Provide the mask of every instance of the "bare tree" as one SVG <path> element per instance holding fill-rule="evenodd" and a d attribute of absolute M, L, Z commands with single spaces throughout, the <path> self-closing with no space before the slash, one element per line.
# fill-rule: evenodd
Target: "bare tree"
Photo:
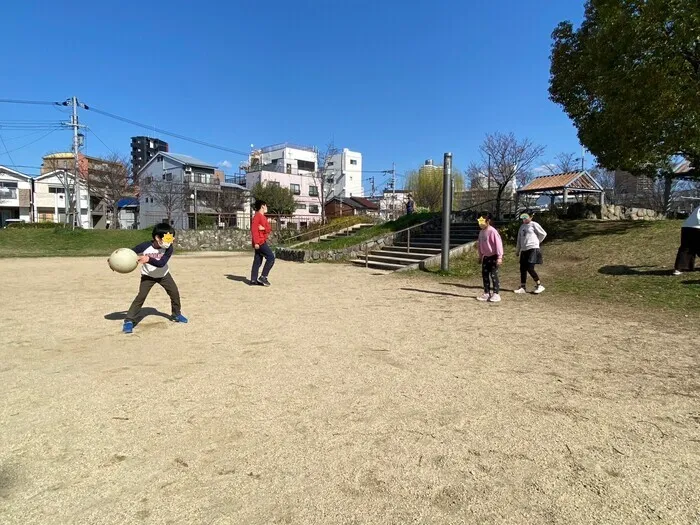
<path fill-rule="evenodd" d="M 245 199 L 245 192 L 239 189 L 222 186 L 219 191 L 200 191 L 198 195 L 205 206 L 213 210 L 217 213 L 217 224 L 222 222 L 222 215 L 231 215 L 242 210 Z"/>
<path fill-rule="evenodd" d="M 335 168 L 331 165 L 333 157 L 340 151 L 335 146 L 333 142 L 329 142 L 326 146 L 325 150 L 319 153 L 316 169 L 312 175 L 315 184 L 318 190 L 318 196 L 321 212 L 322 224 L 326 223 L 325 205 L 334 192 L 335 180 Z"/>
<path fill-rule="evenodd" d="M 117 203 L 124 196 L 129 193 L 131 189 L 130 178 L 131 169 L 129 159 L 113 153 L 112 155 L 102 159 L 104 161 L 99 169 L 91 170 L 88 176 L 89 188 L 90 192 L 100 197 L 105 211 L 105 215 L 111 216 L 111 222 L 114 228 L 119 228 Z"/>
<path fill-rule="evenodd" d="M 168 223 L 172 224 L 173 215 L 177 212 L 182 212 L 188 202 L 189 197 L 187 194 L 185 185 L 182 183 L 164 180 L 158 181 L 152 180 L 150 181 L 146 180 L 142 186 L 141 191 L 152 198 L 154 203 L 162 207 L 167 218 Z"/>
<path fill-rule="evenodd" d="M 596 165 L 591 171 L 591 175 L 602 187 L 605 193 L 605 201 L 609 204 L 617 204 L 617 196 L 615 188 L 615 172 Z"/>
<path fill-rule="evenodd" d="M 545 170 L 549 172 L 549 174 L 554 175 L 579 171 L 581 167 L 580 163 L 582 159 L 574 153 L 560 153 L 555 156 L 555 158 L 553 162 L 544 165 Z"/>
<path fill-rule="evenodd" d="M 504 134 L 496 133 L 487 135 L 483 143 L 480 147 L 481 159 L 481 170 L 487 173 L 487 176 L 496 189 L 496 216 L 501 218 L 501 205 L 503 194 L 508 186 L 515 184 L 522 186 L 531 178 L 533 165 L 544 153 L 544 146 L 535 145 L 529 138 L 518 140 L 513 133 Z"/>

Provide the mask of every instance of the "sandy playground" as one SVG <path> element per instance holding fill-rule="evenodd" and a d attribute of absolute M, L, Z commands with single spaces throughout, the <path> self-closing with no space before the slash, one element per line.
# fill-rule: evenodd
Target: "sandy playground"
<path fill-rule="evenodd" d="M 151 292 L 145 317 L 131 337 L 120 334 L 123 316 L 137 290 L 138 276 L 110 273 L 104 259 L 0 259 L 3 278 L 0 324 L 0 522 L 4 524 L 407 524 L 587 524 L 700 523 L 700 355 L 696 324 L 665 325 L 662 318 L 602 308 L 569 307 L 554 294 L 517 298 L 507 292 L 501 305 L 478 304 L 475 290 L 418 277 L 378 275 L 376 271 L 344 265 L 277 263 L 268 289 L 245 286 L 250 255 L 175 256 L 171 265 L 190 325 L 174 325 L 156 311 L 169 313 L 168 297 L 157 287 Z"/>

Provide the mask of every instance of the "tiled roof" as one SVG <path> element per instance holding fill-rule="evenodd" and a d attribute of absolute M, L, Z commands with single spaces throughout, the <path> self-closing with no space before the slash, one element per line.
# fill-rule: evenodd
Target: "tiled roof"
<path fill-rule="evenodd" d="M 186 155 L 172 153 L 166 152 L 160 152 L 162 155 L 171 157 L 184 164 L 194 166 L 216 169 L 216 166 L 214 166 L 209 163 L 205 162 L 193 157 Z"/>
<path fill-rule="evenodd" d="M 352 197 L 350 198 L 364 207 L 369 209 L 373 209 L 378 210 L 379 208 L 378 204 L 375 203 L 365 198 L 361 197 Z"/>
<path fill-rule="evenodd" d="M 585 171 L 576 171 L 547 176 L 539 177 L 534 179 L 524 187 L 519 189 L 518 192 L 544 191 L 571 189 L 577 189 L 597 191 L 601 189 L 592 177 Z"/>

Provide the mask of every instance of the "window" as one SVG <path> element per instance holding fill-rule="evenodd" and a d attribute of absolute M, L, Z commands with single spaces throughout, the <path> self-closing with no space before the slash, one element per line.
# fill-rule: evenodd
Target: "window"
<path fill-rule="evenodd" d="M 61 194 L 65 193 L 65 188 L 59 187 L 50 187 L 49 189 L 49 193 L 52 194 Z"/>
<path fill-rule="evenodd" d="M 173 173 L 163 173 L 163 180 L 168 182 L 172 182 L 173 179 L 172 174 Z"/>
<path fill-rule="evenodd" d="M 305 210 L 307 209 L 307 205 L 305 204 L 297 203 L 296 205 L 296 209 L 299 210 Z"/>
<path fill-rule="evenodd" d="M 289 163 L 287 163 L 286 166 L 286 172 L 287 174 L 291 174 L 292 172 L 292 165 Z"/>
<path fill-rule="evenodd" d="M 319 213 L 319 205 L 309 205 L 309 213 L 315 214 Z"/>
<path fill-rule="evenodd" d="M 144 183 L 147 184 L 151 184 L 153 181 L 153 177 L 151 176 L 147 176 L 146 178 L 145 176 Z"/>
<path fill-rule="evenodd" d="M 319 195 L 317 186 L 309 186 L 309 196 L 317 196 Z"/>
<path fill-rule="evenodd" d="M 291 192 L 295 195 L 300 195 L 301 193 L 299 184 L 290 184 L 290 188 Z"/>
<path fill-rule="evenodd" d="M 163 157 L 162 155 L 158 155 L 156 160 L 158 161 L 156 162 L 161 162 L 163 161 Z"/>
<path fill-rule="evenodd" d="M 314 171 L 315 169 L 315 163 L 311 161 L 307 161 L 299 160 L 297 161 L 298 169 L 301 170 L 310 171 Z"/>
<path fill-rule="evenodd" d="M 280 186 L 280 182 L 278 181 L 267 181 L 267 185 L 268 184 L 272 186 L 276 186 L 278 187 Z"/>
<path fill-rule="evenodd" d="M 350 162 L 351 165 L 357 165 L 357 160 L 355 159 L 351 159 Z"/>
<path fill-rule="evenodd" d="M 334 162 L 333 161 L 329 161 L 328 164 L 329 168 L 331 166 L 334 166 Z"/>

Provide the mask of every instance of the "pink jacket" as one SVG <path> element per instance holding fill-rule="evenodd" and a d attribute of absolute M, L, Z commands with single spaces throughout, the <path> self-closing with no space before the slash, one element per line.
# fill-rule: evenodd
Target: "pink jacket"
<path fill-rule="evenodd" d="M 497 230 L 491 226 L 488 227 L 480 231 L 478 239 L 478 252 L 479 258 L 497 255 L 499 260 L 503 260 L 503 246 L 501 237 Z"/>

